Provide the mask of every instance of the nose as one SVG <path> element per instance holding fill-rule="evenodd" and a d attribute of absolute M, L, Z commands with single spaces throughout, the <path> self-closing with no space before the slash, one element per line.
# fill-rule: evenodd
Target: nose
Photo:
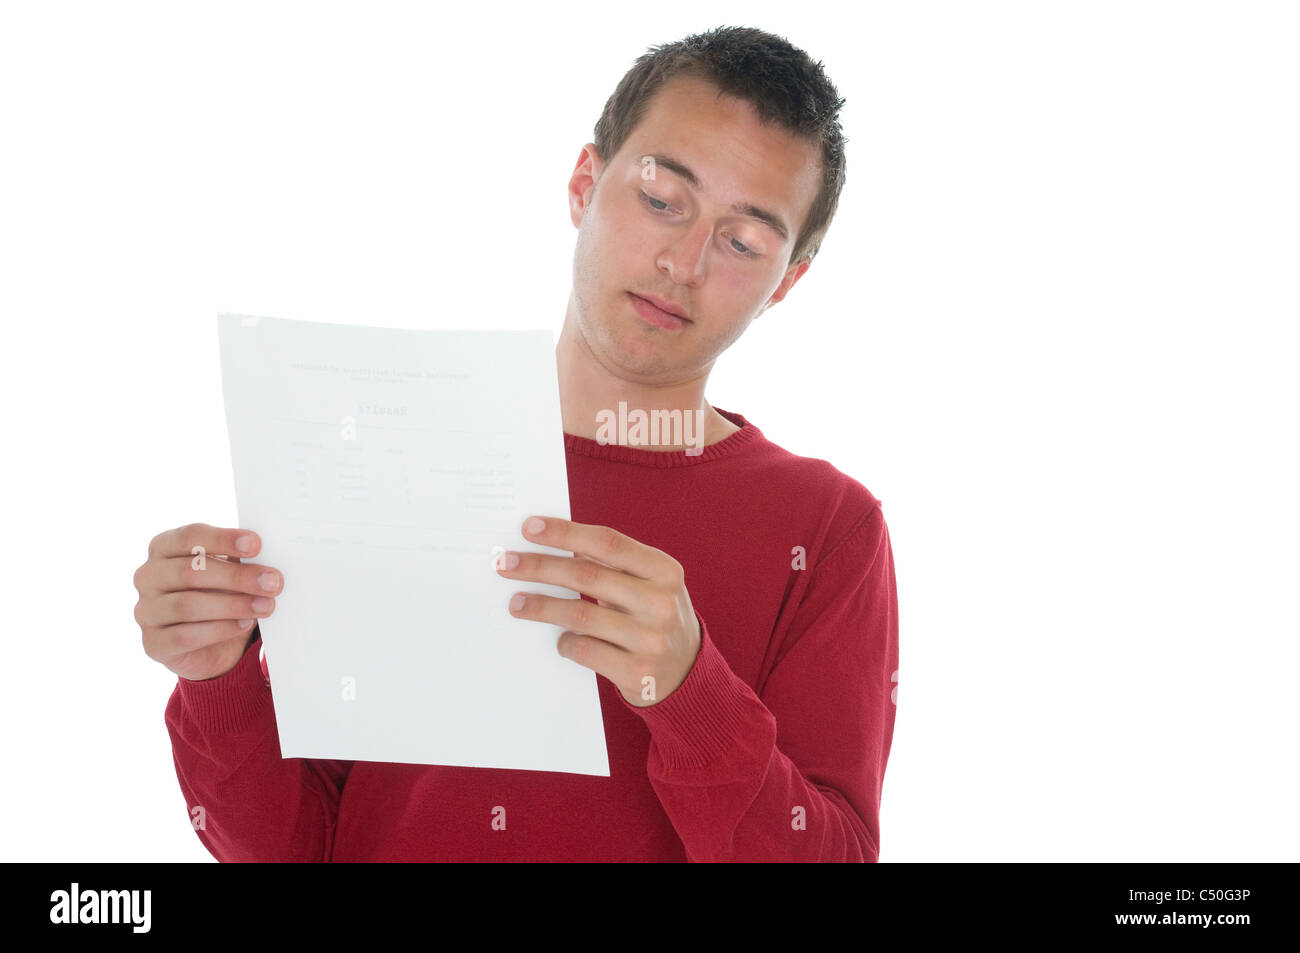
<path fill-rule="evenodd" d="M 688 285 L 698 282 L 704 275 L 707 262 L 707 254 L 712 234 L 712 228 L 708 223 L 700 221 L 694 225 L 666 247 L 659 257 L 658 266 L 668 274 L 675 283 Z"/>

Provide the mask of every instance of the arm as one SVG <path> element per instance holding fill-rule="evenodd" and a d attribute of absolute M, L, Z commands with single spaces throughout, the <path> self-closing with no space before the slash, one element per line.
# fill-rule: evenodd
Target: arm
<path fill-rule="evenodd" d="M 879 852 L 879 803 L 894 722 L 893 679 L 898 667 L 897 602 L 892 551 L 883 515 L 877 505 L 848 539 L 816 566 L 780 656 L 759 696 L 729 668 L 700 617 L 703 640 L 696 662 L 682 685 L 658 704 L 642 708 L 627 706 L 643 718 L 652 735 L 647 767 L 650 780 L 692 861 L 877 861 Z"/>
<path fill-rule="evenodd" d="M 232 670 L 216 678 L 194 682 L 181 677 L 168 702 L 165 714 L 178 780 L 199 839 L 214 857 L 223 862 L 329 861 L 331 854 L 340 796 L 352 762 L 281 757 L 269 683 L 260 662 L 260 629 L 256 627 L 242 658 Z"/>

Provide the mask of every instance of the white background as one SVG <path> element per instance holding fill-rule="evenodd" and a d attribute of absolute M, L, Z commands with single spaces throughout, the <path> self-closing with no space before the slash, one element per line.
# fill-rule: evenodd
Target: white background
<path fill-rule="evenodd" d="M 397 327 L 561 327 L 575 240 L 564 186 L 616 81 L 646 47 L 728 23 L 779 33 L 821 61 L 847 101 L 848 183 L 821 255 L 795 288 L 719 360 L 706 395 L 792 451 L 829 460 L 882 498 L 895 552 L 901 627 L 899 710 L 881 806 L 881 860 L 1300 860 L 1296 748 L 1297 609 L 1296 337 L 1300 251 L 1300 31 L 1294 4 L 1261 2 L 691 3 L 484 5 L 366 3 L 14 3 L 0 7 L 0 272 L 7 521 L 2 561 L 8 619 L 0 713 L 7 770 L 0 792 L 2 860 L 212 860 L 191 830 L 162 716 L 176 677 L 143 654 L 132 577 L 157 532 L 193 521 L 236 525 L 217 353 L 217 310 Z"/>

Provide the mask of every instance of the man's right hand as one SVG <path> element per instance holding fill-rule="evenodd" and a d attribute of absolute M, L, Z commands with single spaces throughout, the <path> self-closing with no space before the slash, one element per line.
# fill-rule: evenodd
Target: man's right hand
<path fill-rule="evenodd" d="M 134 584 L 140 595 L 133 614 L 142 631 L 144 653 L 184 679 L 201 680 L 216 678 L 233 669 L 251 643 L 255 622 L 272 614 L 283 580 L 281 572 L 259 564 L 242 564 L 240 559 L 254 556 L 260 549 L 260 538 L 250 531 L 214 527 L 201 522 L 162 532 L 150 541 L 147 561 L 134 573 Z M 202 569 L 193 567 L 199 559 L 193 549 L 203 547 Z M 240 548 L 236 542 L 246 536 L 252 540 L 247 550 Z M 269 589 L 261 584 L 262 575 L 272 574 Z"/>

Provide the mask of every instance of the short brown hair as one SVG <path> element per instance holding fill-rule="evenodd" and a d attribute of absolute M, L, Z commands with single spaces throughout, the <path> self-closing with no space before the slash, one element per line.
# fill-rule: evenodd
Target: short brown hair
<path fill-rule="evenodd" d="M 815 257 L 836 210 L 845 178 L 845 141 L 837 115 L 845 101 L 821 69 L 822 65 L 781 37 L 750 27 L 721 27 L 671 43 L 653 46 L 636 60 L 607 101 L 594 129 L 594 145 L 605 162 L 617 153 L 646 112 L 652 98 L 669 79 L 686 74 L 708 80 L 724 94 L 752 103 L 763 123 L 774 123 L 821 147 L 823 172 L 821 187 L 796 238 L 789 264 Z"/>

